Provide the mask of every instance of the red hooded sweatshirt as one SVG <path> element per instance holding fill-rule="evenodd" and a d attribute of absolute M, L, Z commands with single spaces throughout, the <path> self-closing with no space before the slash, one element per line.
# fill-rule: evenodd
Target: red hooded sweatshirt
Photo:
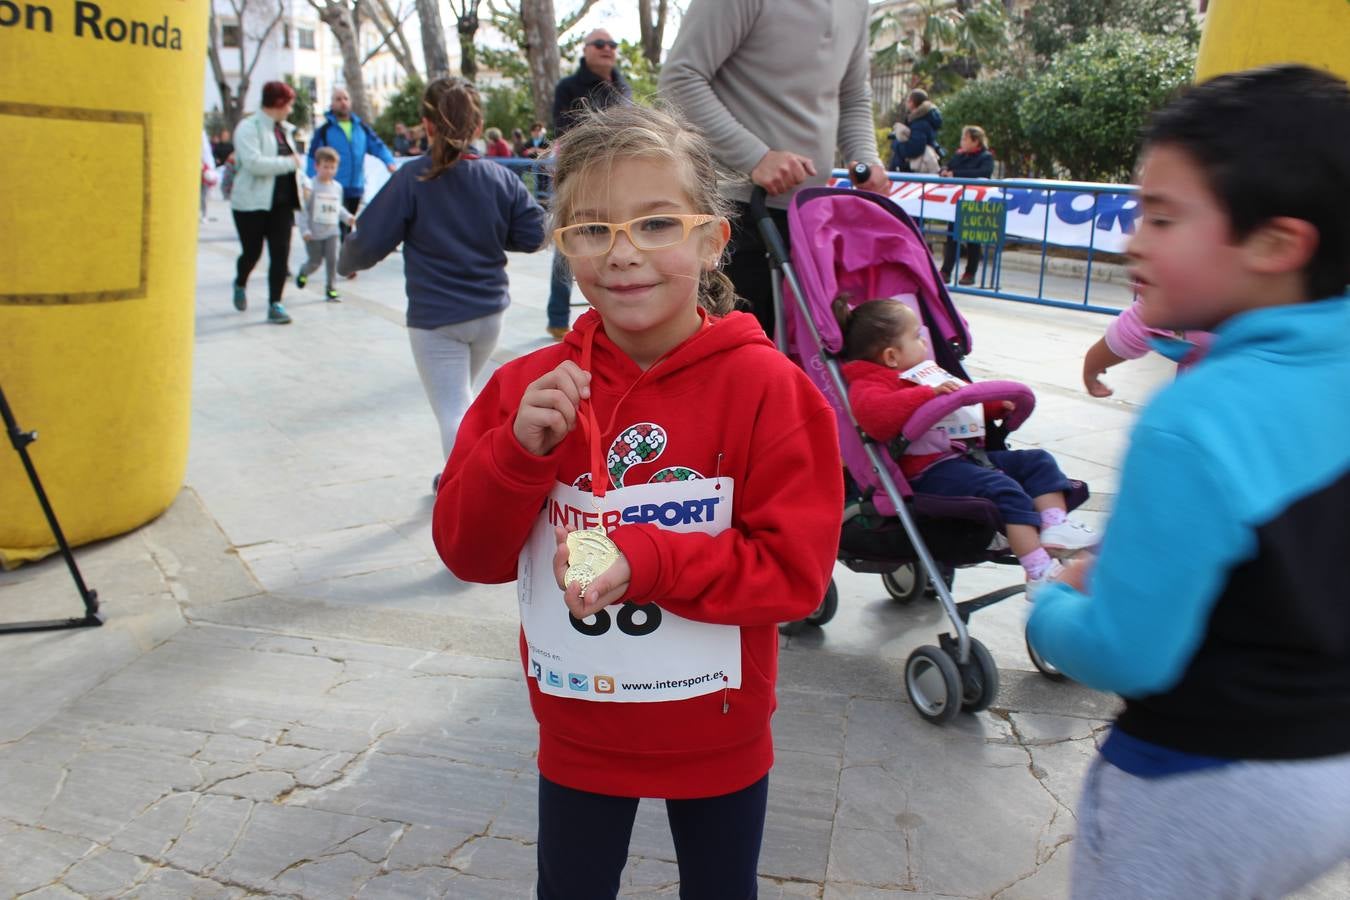
<path fill-rule="evenodd" d="M 816 609 L 827 588 L 838 545 L 843 501 L 841 465 L 833 412 L 814 385 L 765 338 L 755 318 L 742 312 L 705 320 L 700 330 L 644 372 L 606 337 L 598 314 L 584 313 L 564 342 L 510 362 L 495 373 L 467 413 L 440 484 L 433 517 L 433 539 L 447 567 L 466 582 L 498 583 L 516 580 L 518 560 L 552 490 L 592 471 L 585 434 L 578 427 L 545 457 L 531 455 L 516 440 L 511 428 L 526 386 L 569 358 L 581 366 L 584 335 L 594 329 L 591 393 L 603 448 L 635 425 L 653 425 L 665 434 L 660 458 L 630 465 L 620 476 L 625 487 L 643 483 L 674 466 L 705 478 L 725 476 L 735 481 L 731 526 L 717 535 L 665 531 L 652 524 L 621 524 L 608 532 L 633 569 L 627 600 L 652 601 L 683 619 L 739 627 L 742 686 L 672 702 L 597 702 L 543 693 L 529 673 L 529 651 L 522 631 L 521 651 L 534 713 L 540 725 L 539 769 L 544 778 L 575 789 L 617 796 L 687 798 L 716 796 L 740 790 L 763 777 L 774 761 L 769 719 L 776 705 L 777 623 L 804 618 Z"/>
<path fill-rule="evenodd" d="M 879 442 L 888 443 L 896 438 L 916 412 L 937 395 L 932 387 L 901 379 L 897 370 L 868 360 L 853 360 L 843 364 L 842 373 L 848 386 L 849 403 L 858 424 L 867 435 Z M 897 461 L 906 479 L 914 479 L 934 463 L 966 451 L 959 441 L 951 441 L 952 451 L 927 454 L 902 454 Z M 984 403 L 985 420 L 992 421 L 1006 415 L 1000 402 Z"/>

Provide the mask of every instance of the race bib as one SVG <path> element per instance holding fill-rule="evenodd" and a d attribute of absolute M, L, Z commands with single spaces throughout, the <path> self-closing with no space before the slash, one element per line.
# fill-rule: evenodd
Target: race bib
<path fill-rule="evenodd" d="M 313 216 L 314 224 L 324 226 L 333 226 L 338 224 L 340 203 L 338 200 L 329 198 L 316 198 L 314 203 Z"/>
<path fill-rule="evenodd" d="M 951 440 L 959 440 L 979 438 L 985 436 L 985 425 L 983 405 L 978 404 L 959 408 L 935 424 L 933 431 L 939 431 Z M 898 375 L 901 379 L 935 388 L 949 381 L 965 382 L 948 373 L 929 359 Z"/>
<path fill-rule="evenodd" d="M 615 604 L 584 620 L 572 619 L 554 577 L 552 562 L 556 547 L 554 524 L 570 529 L 603 527 L 608 533 L 622 524 L 648 523 L 669 531 L 716 534 L 730 527 L 735 481 L 723 476 L 643 484 L 607 491 L 597 511 L 592 493 L 559 483 L 552 492 L 520 558 L 517 580 L 520 614 L 528 649 L 527 677 L 535 678 L 542 693 L 598 702 L 657 702 L 686 699 L 741 686 L 740 627 L 688 621 L 661 607 L 659 597 L 643 598 L 648 602 Z"/>

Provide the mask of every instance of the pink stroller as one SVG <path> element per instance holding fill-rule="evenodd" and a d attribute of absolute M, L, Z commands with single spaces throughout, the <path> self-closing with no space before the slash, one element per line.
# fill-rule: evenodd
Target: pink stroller
<path fill-rule="evenodd" d="M 931 585 L 955 632 L 941 634 L 937 646 L 925 645 L 910 653 L 905 669 L 906 690 L 916 710 L 930 722 L 945 724 L 963 710 L 974 712 L 990 707 L 998 691 L 998 671 L 987 648 L 967 632 L 970 614 L 1025 590 L 1023 582 L 957 604 L 950 592 L 956 568 L 986 562 L 1018 565 L 999 540 L 1004 526 L 995 504 L 980 497 L 954 498 L 915 494 L 893 458 L 959 407 L 995 400 L 1011 400 L 1015 406 L 1002 425 L 986 431 L 984 449 L 1002 449 L 1007 434 L 1023 424 L 1036 403 L 1030 388 L 1012 381 L 984 381 L 935 398 L 920 408 L 889 448 L 863 435 L 850 408 L 838 358 L 843 339 L 830 307 L 833 298 L 845 290 L 859 302 L 888 296 L 910 305 L 927 329 L 937 365 L 968 381 L 961 360 L 971 351 L 971 335 L 946 290 L 916 223 L 892 201 L 876 193 L 833 188 L 812 188 L 797 192 L 787 215 L 792 237 L 791 261 L 786 259 L 779 235 L 764 209 L 764 192 L 757 188 L 750 204 L 774 265 L 786 276 L 787 296 L 777 300 L 778 346 L 801 365 L 836 410 L 848 493 L 838 559 L 852 571 L 880 574 L 886 590 L 897 602 L 910 603 Z M 786 629 L 825 625 L 837 610 L 838 594 L 834 582 L 814 615 Z M 1087 485 L 1074 480 L 1068 499 L 1071 510 L 1087 499 Z M 1028 645 L 1033 664 L 1050 678 L 1062 677 Z"/>

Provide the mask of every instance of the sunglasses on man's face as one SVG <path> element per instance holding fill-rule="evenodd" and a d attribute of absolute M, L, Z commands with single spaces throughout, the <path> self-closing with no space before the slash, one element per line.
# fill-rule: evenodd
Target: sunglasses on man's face
<path fill-rule="evenodd" d="M 588 45 L 597 49 L 616 49 L 619 45 L 617 41 L 598 39 L 590 42 Z"/>

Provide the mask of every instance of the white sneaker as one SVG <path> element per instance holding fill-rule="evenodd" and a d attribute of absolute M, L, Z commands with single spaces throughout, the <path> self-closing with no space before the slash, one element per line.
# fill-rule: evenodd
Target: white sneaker
<path fill-rule="evenodd" d="M 1066 569 L 1056 560 L 1052 560 L 1051 564 L 1037 579 L 1028 578 L 1026 584 L 1025 599 L 1029 602 L 1035 602 L 1037 594 L 1047 585 L 1058 580 Z"/>
<path fill-rule="evenodd" d="M 1040 535 L 1041 545 L 1048 551 L 1075 551 L 1094 546 L 1099 542 L 1099 537 L 1093 529 L 1070 518 L 1056 525 L 1049 526 L 1041 530 Z"/>

